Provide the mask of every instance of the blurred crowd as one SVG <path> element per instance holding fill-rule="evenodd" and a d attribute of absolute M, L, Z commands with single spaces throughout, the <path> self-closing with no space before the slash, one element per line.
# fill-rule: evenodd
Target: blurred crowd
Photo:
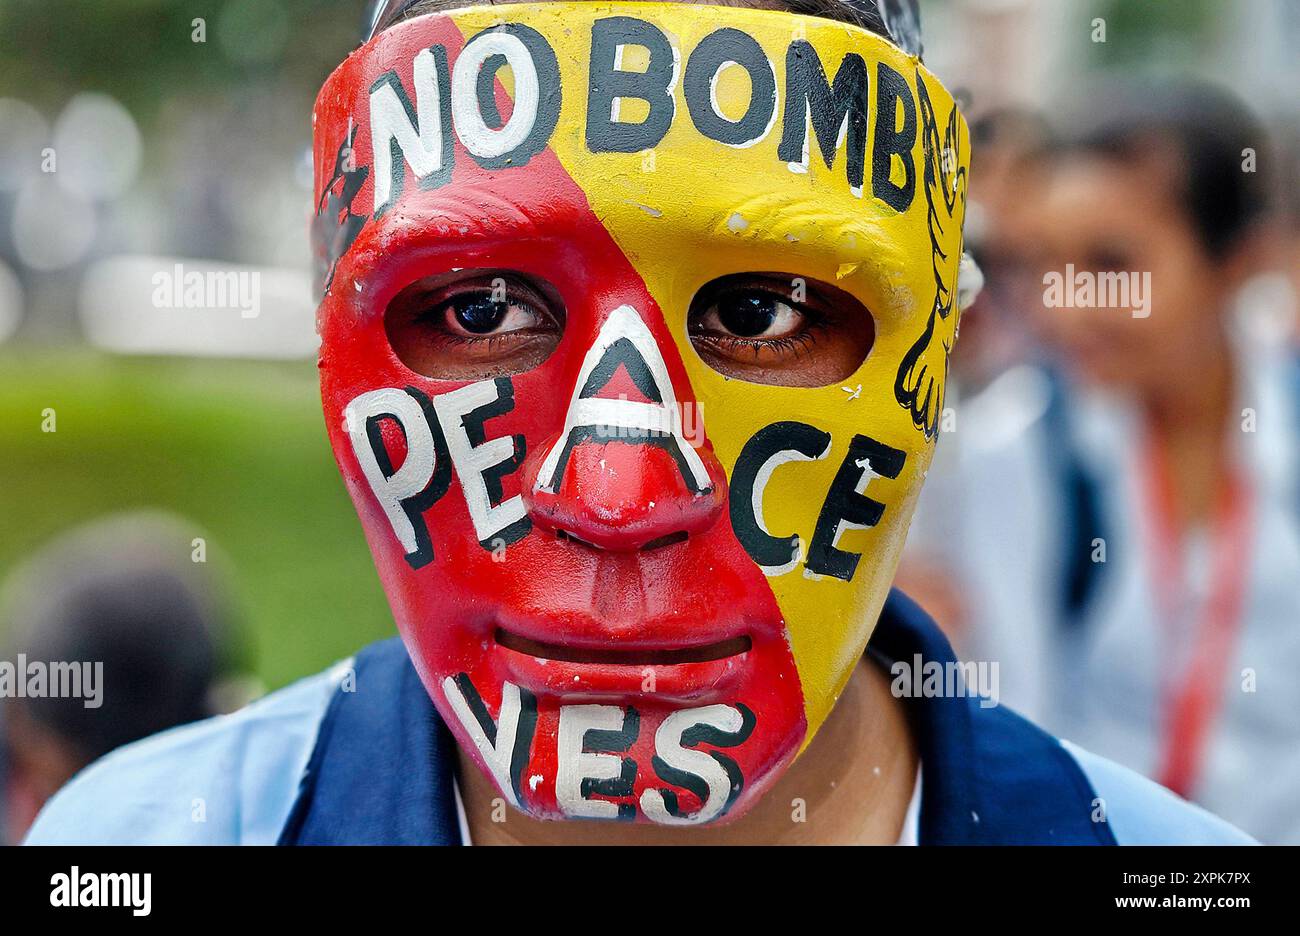
<path fill-rule="evenodd" d="M 950 417 L 913 526 L 899 582 L 937 616 L 966 656 L 1000 664 L 1001 700 L 1068 740 L 1145 773 L 1265 841 L 1300 842 L 1300 544 L 1300 360 L 1295 317 L 1300 296 L 1300 224 L 1293 128 L 1265 125 L 1232 93 L 1206 84 L 1132 79 L 1108 81 L 1053 116 L 1016 109 L 975 117 L 968 247 L 984 272 L 985 289 L 963 318 L 948 398 Z"/>

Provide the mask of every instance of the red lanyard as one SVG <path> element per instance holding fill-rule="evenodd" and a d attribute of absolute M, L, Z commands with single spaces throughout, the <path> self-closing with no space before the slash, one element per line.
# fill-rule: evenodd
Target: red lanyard
<path fill-rule="evenodd" d="M 1148 499 L 1150 504 L 1154 583 L 1164 620 L 1167 641 L 1192 640 L 1187 665 L 1167 678 L 1161 706 L 1165 732 L 1157 778 L 1164 786 L 1185 797 L 1190 795 L 1198 778 L 1210 730 L 1221 705 L 1236 642 L 1243 622 L 1243 607 L 1249 570 L 1251 537 L 1251 499 L 1248 485 L 1238 472 L 1230 471 L 1219 493 L 1210 529 L 1211 558 L 1210 589 L 1195 627 L 1188 633 L 1177 628 L 1181 594 L 1186 586 L 1182 558 L 1182 538 L 1176 524 L 1167 460 L 1158 444 L 1148 444 L 1147 457 Z M 1180 658 L 1178 654 L 1166 654 L 1167 662 Z"/>

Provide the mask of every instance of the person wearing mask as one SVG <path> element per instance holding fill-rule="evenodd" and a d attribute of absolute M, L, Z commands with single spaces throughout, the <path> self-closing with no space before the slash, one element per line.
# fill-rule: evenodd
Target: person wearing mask
<path fill-rule="evenodd" d="M 63 790 L 39 818 L 29 840 L 294 844 L 839 843 L 885 844 L 1248 842 L 1239 831 L 1131 773 L 1042 732 L 966 682 L 946 640 L 921 609 L 889 586 L 933 448 L 957 323 L 969 142 L 956 102 L 921 61 L 918 9 L 904 0 L 742 5 L 554 2 L 471 7 L 397 0 L 378 8 L 371 37 L 328 78 L 314 110 L 322 397 L 332 449 L 356 506 L 401 635 L 225 719 L 167 733 L 106 758 Z M 199 795 L 208 821 L 191 823 L 184 804 Z"/>

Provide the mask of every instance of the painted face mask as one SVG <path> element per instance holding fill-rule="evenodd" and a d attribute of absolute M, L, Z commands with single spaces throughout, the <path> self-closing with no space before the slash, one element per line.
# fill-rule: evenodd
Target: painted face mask
<path fill-rule="evenodd" d="M 686 825 L 733 818 L 753 804 L 812 739 L 860 659 L 886 596 L 940 423 L 947 360 L 960 314 L 954 303 L 969 156 L 965 125 L 949 95 L 915 57 L 861 28 L 778 12 L 651 3 L 554 3 L 487 7 L 413 18 L 379 34 L 341 65 L 322 90 L 314 114 L 322 392 L 329 433 L 401 633 L 426 689 L 464 750 L 510 803 L 538 817 L 612 819 Z"/>

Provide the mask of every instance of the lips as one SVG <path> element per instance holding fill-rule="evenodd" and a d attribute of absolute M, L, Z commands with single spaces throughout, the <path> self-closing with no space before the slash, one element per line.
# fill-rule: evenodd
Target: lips
<path fill-rule="evenodd" d="M 512 651 L 541 659 L 569 663 L 626 666 L 667 666 L 718 661 L 748 652 L 753 645 L 748 635 L 691 647 L 655 649 L 649 648 L 626 649 L 616 648 L 581 647 L 548 643 L 535 640 L 497 628 L 496 639 L 498 644 Z"/>
<path fill-rule="evenodd" d="M 592 700 L 628 702 L 639 696 L 665 702 L 705 704 L 733 697 L 739 682 L 752 667 L 753 640 L 748 634 L 687 646 L 653 646 L 639 640 L 631 645 L 611 641 L 605 646 L 549 643 L 500 628 L 495 631 L 495 655 L 512 681 L 541 696 L 562 696 L 567 701 Z"/>

